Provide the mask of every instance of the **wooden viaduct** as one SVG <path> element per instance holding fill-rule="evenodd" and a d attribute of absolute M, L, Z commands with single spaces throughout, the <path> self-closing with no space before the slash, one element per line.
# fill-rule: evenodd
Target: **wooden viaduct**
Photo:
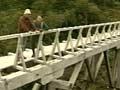
<path fill-rule="evenodd" d="M 37 81 L 33 86 L 33 90 L 39 90 L 40 86 L 40 84 L 44 85 L 48 84 L 48 90 L 56 90 L 56 88 L 68 90 L 72 90 L 79 74 L 83 66 L 84 63 L 86 68 L 86 72 L 84 76 L 92 82 L 95 82 L 97 77 L 103 61 L 105 62 L 105 65 L 107 73 L 106 73 L 108 80 L 108 86 L 114 90 L 115 90 L 120 87 L 120 55 L 120 49 L 119 51 L 120 45 L 120 21 L 117 22 L 115 22 L 96 24 L 88 25 L 71 27 L 63 28 L 51 29 L 47 31 L 43 32 L 32 32 L 0 36 L 0 41 L 11 39 L 15 39 L 15 37 L 18 41 L 17 44 L 16 53 L 8 54 L 8 56 L 4 56 L 0 57 L 0 90 L 13 90 L 32 82 Z M 25 37 L 33 36 L 34 35 L 39 35 L 38 45 L 37 45 L 35 57 L 31 57 L 32 52 L 31 49 L 26 49 L 24 52 L 22 49 L 22 41 L 23 43 Z M 55 36 L 52 44 L 47 46 L 43 45 L 43 41 L 44 35 L 50 34 L 54 33 Z M 63 76 L 63 75 L 66 68 L 71 66 L 74 65 L 74 68 L 72 73 L 71 76 L 68 81 L 59 78 Z M 111 49 L 114 48 L 115 52 L 115 57 L 113 61 L 115 63 L 111 64 L 108 55 L 109 49 Z M 68 34 L 66 40 L 60 42 L 60 37 L 61 33 L 66 33 Z M 77 37 L 73 37 L 73 33 L 77 33 Z M 7 72 L 6 71 L 6 69 L 8 69 L 11 71 Z M 25 56 L 28 58 L 24 59 L 24 57 Z M 6 74 L 2 74 L 5 73 L 6 72 Z"/>

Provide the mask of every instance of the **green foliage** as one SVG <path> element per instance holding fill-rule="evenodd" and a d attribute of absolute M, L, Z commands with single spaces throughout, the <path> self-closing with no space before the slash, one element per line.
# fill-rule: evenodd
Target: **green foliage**
<path fill-rule="evenodd" d="M 18 29 L 17 24 L 19 17 L 24 14 L 23 13 L 26 8 L 30 8 L 32 12 L 33 18 L 34 19 L 35 19 L 37 15 L 42 15 L 45 21 L 51 29 L 52 28 L 67 27 L 79 25 L 89 24 L 94 23 L 109 22 L 116 21 L 120 20 L 120 1 L 110 0 L 0 0 L 0 35 L 4 35 L 8 34 L 17 33 Z M 9 52 L 15 52 L 17 41 L 16 39 L 12 39 L 14 40 L 0 41 L 0 56 L 5 55 Z M 46 35 L 44 39 L 45 39 L 43 43 L 45 45 L 50 44 L 54 41 L 51 39 L 53 39 L 55 35 Z M 60 41 L 67 38 L 67 32 L 65 32 L 60 35 Z M 27 86 L 20 90 L 30 90 Z M 73 36 L 75 37 L 76 36 L 76 32 Z M 96 87 L 92 86 L 92 90 L 93 89 Z M 100 87 L 100 90 L 103 90 L 103 88 L 101 89 Z"/>
<path fill-rule="evenodd" d="M 18 19 L 23 13 L 26 8 L 30 8 L 33 14 L 33 18 L 35 19 L 37 15 L 42 15 L 44 19 L 50 28 L 66 27 L 80 25 L 95 23 L 98 23 L 112 21 L 116 21 L 120 20 L 120 16 L 119 18 L 120 13 L 119 8 L 120 10 L 120 2 L 113 0 L 0 0 L 0 35 L 4 35 L 8 34 L 17 33 L 17 25 Z M 0 54 L 6 54 L 7 51 L 15 51 L 14 49 L 16 42 L 15 40 L 12 41 L 0 42 Z M 7 46 L 4 44 L 8 44 Z M 4 53 L 3 51 L 4 49 Z"/>
<path fill-rule="evenodd" d="M 108 21 L 106 16 L 103 11 L 99 8 L 98 7 L 97 5 L 93 3 L 89 3 L 89 8 L 88 12 L 89 16 L 88 14 L 88 19 L 89 23 L 97 23 L 100 22 L 98 23 L 103 22 L 107 22 Z M 101 15 L 101 13 L 102 13 L 102 14 Z"/>
<path fill-rule="evenodd" d="M 45 14 L 47 14 L 46 19 L 45 17 L 47 24 L 48 24 L 50 28 L 61 27 L 63 22 L 64 22 L 65 19 L 64 14 L 60 14 L 55 12 L 49 11 Z"/>
<path fill-rule="evenodd" d="M 89 0 L 97 4 L 98 5 L 102 6 L 103 8 L 103 6 L 106 7 L 113 7 L 115 4 L 115 0 Z"/>

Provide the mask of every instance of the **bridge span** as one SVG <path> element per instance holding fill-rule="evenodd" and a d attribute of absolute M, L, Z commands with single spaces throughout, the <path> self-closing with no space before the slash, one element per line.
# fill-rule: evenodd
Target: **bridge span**
<path fill-rule="evenodd" d="M 33 85 L 33 90 L 39 90 L 40 87 L 39 82 L 43 85 L 49 84 L 48 85 L 48 90 L 56 90 L 56 88 L 58 88 L 68 90 L 72 90 L 76 81 L 78 76 L 83 68 L 83 64 L 85 64 L 86 70 L 85 76 L 87 80 L 89 80 L 92 82 L 96 82 L 96 79 L 101 68 L 103 62 L 105 62 L 106 69 L 105 69 L 107 73 L 106 73 L 108 80 L 108 86 L 114 90 L 115 90 L 120 87 L 120 69 L 119 71 L 120 65 L 120 49 L 119 51 L 120 45 L 120 21 L 116 22 L 115 22 L 96 24 L 88 25 L 71 27 L 52 29 L 49 30 L 44 32 L 32 32 L 0 36 L 0 41 L 17 38 L 16 53 L 12 53 L 7 56 L 1 56 L 0 59 L 0 90 L 11 90 L 16 89 L 25 85 L 29 83 L 37 81 L 39 83 L 35 83 L 34 87 Z M 39 35 L 39 38 L 37 46 L 35 50 L 36 51 L 35 56 L 36 57 L 31 57 L 32 53 L 32 49 L 25 49 L 25 51 L 22 50 L 22 44 L 24 40 L 25 37 L 33 36 L 34 35 Z M 68 81 L 60 79 L 63 75 L 66 68 L 71 66 L 74 65 L 74 68 L 72 73 L 71 76 Z M 44 45 L 43 42 L 44 35 L 48 35 L 49 34 L 53 34 L 55 35 L 53 43 L 47 46 Z M 111 64 L 108 56 L 109 54 L 109 49 L 111 49 L 114 48 L 116 54 L 112 64 Z M 67 38 L 62 41 L 60 41 L 60 37 L 61 33 L 68 33 Z M 73 37 L 73 33 L 77 33 L 75 37 Z M 25 55 L 28 58 L 24 58 Z"/>

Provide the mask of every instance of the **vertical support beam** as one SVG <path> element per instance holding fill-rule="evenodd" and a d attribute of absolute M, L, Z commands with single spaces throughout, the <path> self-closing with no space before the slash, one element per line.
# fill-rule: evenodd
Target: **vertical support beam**
<path fill-rule="evenodd" d="M 118 28 L 117 32 L 118 30 L 118 35 L 120 35 L 120 24 L 119 22 Z"/>
<path fill-rule="evenodd" d="M 79 45 L 79 44 L 81 40 L 81 44 L 84 49 L 84 45 L 85 46 L 83 42 L 83 38 L 82 33 L 84 28 L 80 28 L 79 33 L 77 39 L 77 41 L 75 47 L 76 49 Z"/>
<path fill-rule="evenodd" d="M 96 55 L 89 58 L 89 64 L 91 72 L 92 77 L 94 81 L 95 81 L 101 66 L 104 56 L 103 52 L 101 53 L 100 53 Z M 86 78 L 85 78 L 86 80 L 88 76 L 88 72 L 84 73 L 86 74 Z M 87 69 L 87 71 L 88 71 L 88 70 Z"/>
<path fill-rule="evenodd" d="M 99 40 L 100 41 L 99 37 L 100 39 L 99 34 L 99 30 L 100 26 L 97 26 L 95 31 L 95 35 L 93 35 L 94 37 L 93 38 L 93 42 L 98 41 L 100 44 Z"/>
<path fill-rule="evenodd" d="M 107 40 L 105 32 L 106 33 L 105 31 L 106 27 L 106 25 L 104 25 L 102 31 L 102 39 L 104 39 L 106 41 Z"/>
<path fill-rule="evenodd" d="M 59 56 L 61 57 L 62 55 L 60 50 L 59 39 L 60 32 L 59 29 L 56 33 L 56 35 L 54 41 L 53 47 L 52 50 L 51 55 L 52 57 L 56 49 L 57 48 Z"/>
<path fill-rule="evenodd" d="M 90 68 L 90 66 L 87 58 L 85 61 L 85 62 L 87 69 L 89 77 L 92 82 L 94 81 L 92 75 Z"/>
<path fill-rule="evenodd" d="M 39 90 L 41 86 L 41 84 L 37 83 L 35 83 L 32 89 L 33 90 Z"/>
<path fill-rule="evenodd" d="M 115 32 L 117 38 L 119 34 L 119 24 L 117 22 L 116 27 L 116 31 Z"/>
<path fill-rule="evenodd" d="M 116 51 L 115 56 L 116 54 L 113 67 L 113 82 L 116 88 L 120 88 L 120 49 L 116 49 Z"/>
<path fill-rule="evenodd" d="M 88 43 L 90 43 L 90 45 L 93 45 L 93 41 L 91 37 L 91 33 L 92 27 L 89 27 L 87 34 L 86 40 L 85 41 L 85 45 Z"/>
<path fill-rule="evenodd" d="M 113 37 L 112 38 L 112 34 L 111 27 L 112 29 L 112 24 L 110 24 L 107 32 L 109 33 L 111 41 Z"/>
<path fill-rule="evenodd" d="M 88 78 L 88 70 L 86 66 L 85 69 L 83 80 L 87 80 Z M 92 60 L 94 58 L 90 57 L 89 56 L 88 61 L 89 66 L 91 66 Z M 92 75 L 92 74 L 91 73 L 91 75 Z"/>
<path fill-rule="evenodd" d="M 0 81 L 2 76 L 1 70 L 0 68 Z"/>
<path fill-rule="evenodd" d="M 96 56 L 92 56 L 91 58 L 91 62 L 89 63 L 91 72 L 91 74 L 93 78 L 94 81 L 95 75 L 94 77 L 95 73 L 94 75 L 95 72 L 97 60 L 96 62 L 95 57 Z"/>
<path fill-rule="evenodd" d="M 112 68 L 113 74 L 112 72 L 113 78 L 113 82 L 115 86 L 117 82 L 117 76 L 118 72 L 117 71 L 118 59 L 119 58 L 118 55 L 119 57 L 118 53 L 119 53 L 117 49 L 115 47 L 115 56 L 113 62 L 113 70 Z"/>
<path fill-rule="evenodd" d="M 42 55 L 43 61 L 46 61 L 46 59 L 43 46 L 43 42 L 42 39 L 43 41 L 44 32 L 42 32 L 39 37 L 37 48 L 35 55 L 35 59 L 36 61 L 39 57 L 39 53 L 41 49 L 41 53 Z"/>
<path fill-rule="evenodd" d="M 49 88 L 48 89 L 48 84 L 44 85 L 43 86 L 40 82 L 36 82 L 38 83 L 35 83 L 32 89 L 33 90 L 48 90 Z M 51 88 L 51 90 L 52 90 L 52 89 Z"/>
<path fill-rule="evenodd" d="M 117 32 L 116 34 L 117 28 L 117 24 L 115 22 L 113 30 L 113 36 L 117 37 Z"/>
<path fill-rule="evenodd" d="M 96 64 L 95 72 L 94 74 L 94 78 L 95 80 L 100 69 L 104 56 L 104 55 L 105 54 L 101 53 L 97 55 L 96 58 L 99 58 L 97 63 Z"/>
<path fill-rule="evenodd" d="M 53 57 L 58 56 L 58 58 L 61 58 L 62 54 L 60 49 L 60 44 L 59 44 L 59 35 L 60 35 L 60 30 L 58 30 L 56 31 L 56 34 L 54 39 L 54 42 L 52 47 L 52 50 L 50 55 L 51 57 L 48 58 L 48 60 L 51 60 Z M 55 51 L 57 47 L 58 55 L 56 55 L 54 56 Z M 59 55 L 59 56 L 58 55 Z"/>
<path fill-rule="evenodd" d="M 70 31 L 69 29 L 68 38 L 67 36 L 67 41 L 64 51 L 66 51 L 69 46 L 69 43 L 71 47 L 71 51 L 74 52 L 74 48 L 72 40 L 72 30 L 73 32 L 72 28 Z"/>
<path fill-rule="evenodd" d="M 106 66 L 108 78 L 110 86 L 111 87 L 113 87 L 112 76 L 111 71 L 110 64 L 108 56 L 108 51 L 104 51 L 104 57 L 105 61 L 106 65 L 105 63 Z"/>

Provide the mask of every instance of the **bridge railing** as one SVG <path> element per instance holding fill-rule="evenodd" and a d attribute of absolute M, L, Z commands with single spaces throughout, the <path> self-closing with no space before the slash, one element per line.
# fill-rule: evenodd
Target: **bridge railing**
<path fill-rule="evenodd" d="M 76 50 L 80 49 L 84 49 L 85 48 L 89 45 L 90 46 L 96 44 L 98 44 L 104 41 L 105 43 L 108 39 L 112 39 L 111 40 L 119 35 L 120 35 L 120 21 L 117 22 L 105 23 L 89 25 L 79 26 L 64 28 L 51 29 L 47 31 L 41 32 L 31 32 L 16 34 L 1 36 L 0 35 L 0 40 L 5 40 L 17 38 L 18 40 L 16 51 L 15 60 L 14 65 L 17 69 L 25 71 L 27 70 L 23 53 L 22 45 L 24 40 L 24 36 L 25 37 L 36 35 L 39 35 L 39 38 L 36 50 L 35 57 L 33 59 L 38 62 L 43 64 L 47 64 L 46 61 L 51 60 L 54 58 L 57 58 L 62 59 L 63 52 L 68 53 L 69 53 L 73 54 Z M 54 41 L 52 47 L 52 48 L 49 54 L 49 58 L 45 57 L 48 56 L 46 53 L 45 48 L 43 44 L 43 39 L 44 35 L 49 34 L 51 33 L 55 33 Z M 67 40 L 64 42 L 60 43 L 60 41 L 59 41 L 61 33 L 67 31 L 68 31 Z M 76 37 L 78 38 L 73 39 L 72 35 L 74 31 L 77 31 L 78 34 L 75 35 L 77 35 Z M 18 66 L 18 62 L 21 61 L 23 67 Z M 43 58 L 40 61 L 40 57 Z M 40 51 L 41 53 L 41 57 L 40 55 Z M 57 54 L 57 55 L 55 54 L 56 52 Z M 63 46 L 65 47 L 62 47 Z"/>

